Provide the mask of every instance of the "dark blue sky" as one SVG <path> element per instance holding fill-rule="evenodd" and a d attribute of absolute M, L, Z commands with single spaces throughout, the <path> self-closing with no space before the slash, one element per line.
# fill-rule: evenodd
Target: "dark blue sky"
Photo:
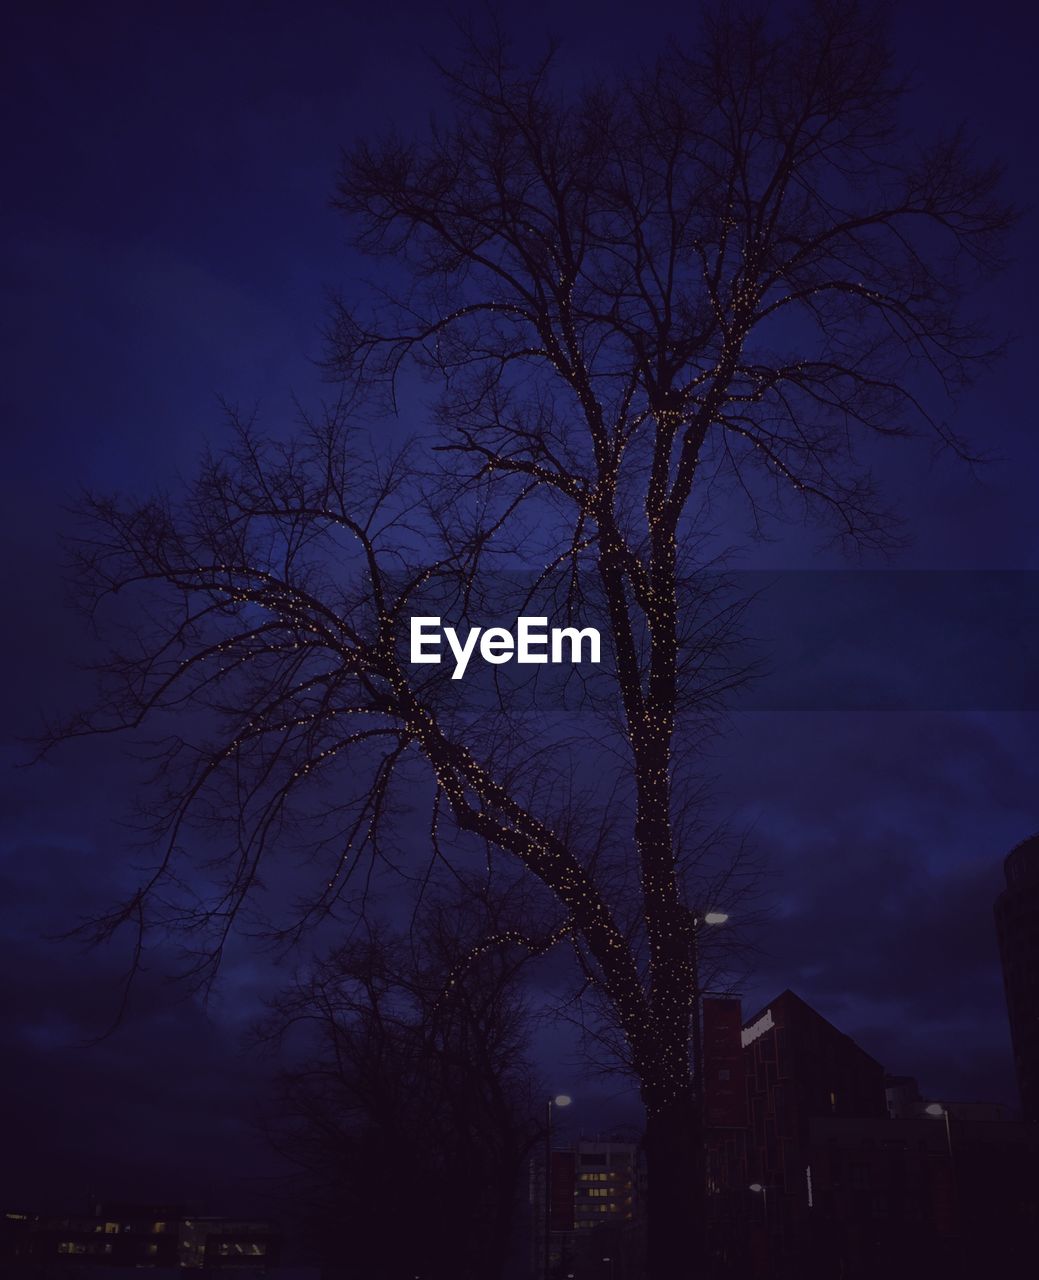
<path fill-rule="evenodd" d="M 341 143 L 394 122 L 406 131 L 422 126 L 440 91 L 426 54 L 452 49 L 447 8 L 432 4 L 182 4 L 162 6 L 15 5 L 6 15 L 3 42 L 4 421 L 4 722 L 14 735 L 34 732 L 41 712 L 69 704 L 80 684 L 73 665 L 84 639 L 63 606 L 56 540 L 80 484 L 128 490 L 175 483 L 207 438 L 220 438 L 216 395 L 260 408 L 272 424 L 320 390 L 315 368 L 326 285 L 347 286 L 360 270 L 327 203 Z M 791 985 L 896 1072 L 916 1072 L 934 1095 L 1012 1097 L 1013 1087 L 990 909 L 1004 852 L 1039 826 L 1039 724 L 1033 711 L 754 711 L 738 716 L 716 759 L 724 805 L 753 828 L 776 869 L 776 916 L 747 999 L 748 1011 Z M 98 1047 L 79 1044 L 107 1023 L 123 958 L 42 941 L 118 889 L 127 861 L 119 761 L 112 752 L 68 752 L 33 772 L 15 769 L 25 750 L 8 741 L 0 850 L 0 1051 L 6 1100 L 17 1099 L 0 1197 L 30 1202 L 101 1192 L 230 1196 L 242 1172 L 264 1167 L 247 1122 L 263 1069 L 236 1045 L 271 975 L 241 946 L 208 1013 L 160 983 L 161 952 L 123 1029 Z M 1008 356 L 964 402 L 956 425 L 1001 459 L 978 476 L 921 446 L 899 444 L 880 457 L 886 490 L 907 517 L 913 539 L 900 568 L 1039 569 L 1034 396 L 1035 217 L 1027 212 L 1015 241 L 1016 263 L 981 299 L 996 324 L 1019 335 Z M 908 118 L 926 132 L 964 117 L 985 147 L 1007 161 L 1009 193 L 1022 205 L 1034 203 L 1032 37 L 1018 4 L 927 3 L 898 6 L 897 52 L 917 86 Z M 531 49 L 551 22 L 572 73 L 619 66 L 681 32 L 685 4 L 505 5 L 505 21 Z M 754 550 L 749 564 L 804 568 L 837 563 L 797 529 Z"/>

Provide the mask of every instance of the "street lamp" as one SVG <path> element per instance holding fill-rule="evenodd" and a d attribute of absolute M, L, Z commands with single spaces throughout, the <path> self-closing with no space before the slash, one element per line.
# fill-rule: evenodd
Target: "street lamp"
<path fill-rule="evenodd" d="M 957 1191 L 956 1168 L 951 1130 L 950 1113 L 947 1107 L 940 1103 L 931 1103 L 924 1108 L 925 1114 L 935 1118 L 941 1116 L 944 1121 L 949 1162 L 951 1194 L 954 1215 L 955 1214 L 958 1197 Z"/>
<path fill-rule="evenodd" d="M 615 1263 L 612 1255 L 610 1256 L 604 1256 L 601 1262 L 610 1264 L 610 1274 L 611 1280 L 614 1280 L 615 1272 Z"/>
<path fill-rule="evenodd" d="M 951 1135 L 950 1118 L 950 1114 L 947 1108 L 940 1103 L 931 1103 L 925 1107 L 925 1113 L 930 1116 L 935 1117 L 943 1117 L 945 1126 L 947 1140 L 947 1144 L 950 1161 L 953 1159 L 953 1145 Z"/>
<path fill-rule="evenodd" d="M 544 1280 L 549 1280 L 550 1272 L 551 1237 L 551 1167 L 552 1119 L 553 1107 L 564 1108 L 571 1105 L 572 1099 L 568 1094 L 559 1094 L 546 1100 L 545 1161 L 544 1248 Z"/>
<path fill-rule="evenodd" d="M 698 1196 L 705 1196 L 707 1189 L 707 1161 L 704 1054 L 702 1017 L 703 1009 L 703 992 L 700 977 L 699 935 L 702 927 L 721 926 L 729 920 L 728 912 L 712 909 L 698 916 L 692 909 L 687 909 L 689 952 L 691 975 L 691 1043 L 693 1078 L 695 1090 L 693 1100 L 696 1150 L 693 1176 L 696 1180 Z"/>
<path fill-rule="evenodd" d="M 692 924 L 694 929 L 698 929 L 702 925 L 714 926 L 726 923 L 730 918 L 728 913 L 720 911 L 708 911 L 701 916 L 691 913 Z"/>
<path fill-rule="evenodd" d="M 768 1209 L 767 1186 L 758 1182 L 750 1184 L 749 1189 L 751 1192 L 762 1197 L 764 1219 L 767 1230 L 768 1224 Z"/>
<path fill-rule="evenodd" d="M 699 932 L 702 926 L 719 926 L 730 920 L 728 913 L 712 909 L 701 916 L 689 912 L 692 928 L 690 937 L 693 992 L 692 1045 L 693 1066 L 696 1084 L 696 1105 L 699 1114 L 701 1129 L 703 1124 L 703 1100 L 704 1086 L 702 1029 L 701 1020 L 703 993 L 700 986 L 699 967 Z"/>

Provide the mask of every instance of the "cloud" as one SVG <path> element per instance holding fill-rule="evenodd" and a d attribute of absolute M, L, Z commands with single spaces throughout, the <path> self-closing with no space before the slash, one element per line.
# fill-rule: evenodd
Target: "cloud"
<path fill-rule="evenodd" d="M 1039 792 L 1034 750 L 1035 717 L 918 714 L 807 713 L 749 717 L 730 753 L 727 774 L 745 779 L 726 788 L 727 799 L 747 818 L 754 818 L 755 839 L 769 857 L 776 910 L 762 940 L 763 953 L 747 1003 L 756 1007 L 788 985 L 894 1071 L 919 1074 L 933 1090 L 1013 1099 L 1015 1094 L 992 905 L 1002 885 L 1001 857 L 1039 823 L 1027 800 Z"/>

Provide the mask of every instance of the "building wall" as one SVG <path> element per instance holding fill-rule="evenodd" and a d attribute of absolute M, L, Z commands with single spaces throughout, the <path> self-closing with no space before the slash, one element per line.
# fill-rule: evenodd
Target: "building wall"
<path fill-rule="evenodd" d="M 744 1034 L 750 1123 L 750 1171 L 753 1179 L 780 1195 L 803 1197 L 810 1120 L 816 1117 L 884 1118 L 887 1114 L 884 1068 L 795 994 L 787 990 L 747 1024 Z"/>

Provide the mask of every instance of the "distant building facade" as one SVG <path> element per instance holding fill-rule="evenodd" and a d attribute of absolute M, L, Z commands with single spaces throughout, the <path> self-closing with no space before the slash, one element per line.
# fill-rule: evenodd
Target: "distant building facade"
<path fill-rule="evenodd" d="M 0 1216 L 0 1264 L 5 1275 L 49 1275 L 57 1268 L 82 1266 L 113 1268 L 189 1269 L 208 1272 L 229 1270 L 263 1272 L 279 1263 L 281 1239 L 266 1221 L 192 1215 L 177 1205 L 139 1205 L 112 1202 L 95 1204 L 85 1214 L 54 1215 L 9 1211 Z"/>
<path fill-rule="evenodd" d="M 583 1139 L 551 1152 L 547 1259 L 549 1280 L 632 1280 L 641 1274 L 643 1245 L 644 1160 L 636 1142 L 605 1139 Z M 534 1169 L 531 1186 L 534 1230 L 532 1243 L 533 1275 L 545 1277 L 545 1217 L 546 1193 L 543 1162 Z"/>
<path fill-rule="evenodd" d="M 1006 887 L 995 902 L 995 918 L 1018 1083 L 1024 1118 L 1033 1123 L 1039 1123 L 1039 837 L 1039 833 L 1015 847 L 1004 861 Z"/>

